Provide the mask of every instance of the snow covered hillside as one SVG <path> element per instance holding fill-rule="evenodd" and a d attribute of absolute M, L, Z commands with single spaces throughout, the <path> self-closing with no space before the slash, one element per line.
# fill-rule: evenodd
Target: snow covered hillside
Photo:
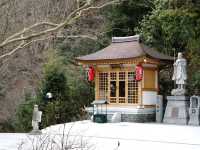
<path fill-rule="evenodd" d="M 93 123 L 90 121 L 80 121 L 76 122 L 63 124 L 51 126 L 47 128 L 42 130 L 43 134 L 39 136 L 35 136 L 26 134 L 0 134 L 0 150 L 8 150 L 27 149 L 31 150 L 32 146 L 36 146 L 33 148 L 44 149 L 48 145 L 54 146 L 55 149 L 61 149 L 62 145 L 67 144 L 69 148 L 80 149 L 80 145 L 82 145 L 82 149 L 109 150 L 132 150 L 137 149 L 144 150 L 148 149 L 161 150 L 172 150 L 176 149 L 185 150 L 200 150 L 200 127 L 158 124 L 136 123 L 128 123 L 124 122 L 120 123 L 111 123 L 101 124 Z"/>

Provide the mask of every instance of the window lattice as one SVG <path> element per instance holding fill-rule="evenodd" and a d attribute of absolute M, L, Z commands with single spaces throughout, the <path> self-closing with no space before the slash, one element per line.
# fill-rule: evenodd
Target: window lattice
<path fill-rule="evenodd" d="M 99 98 L 102 99 L 107 99 L 108 97 L 107 98 L 108 88 L 108 73 L 102 72 L 103 73 L 99 73 Z"/>
<path fill-rule="evenodd" d="M 119 80 L 125 80 L 125 72 L 119 72 Z"/>
<path fill-rule="evenodd" d="M 138 82 L 134 79 L 135 77 L 135 73 L 133 72 L 128 72 L 128 103 L 130 103 L 137 104 L 138 102 Z"/>
<path fill-rule="evenodd" d="M 117 73 L 115 72 L 110 72 L 110 82 L 111 80 L 110 85 L 110 103 L 117 103 L 116 92 L 116 87 Z M 115 97 L 112 97 L 113 96 Z"/>
<path fill-rule="evenodd" d="M 116 80 L 117 76 L 115 75 L 117 75 L 116 72 L 111 72 L 110 75 L 110 80 Z"/>
<path fill-rule="evenodd" d="M 125 102 L 125 97 L 123 98 L 119 98 L 119 103 L 125 103 L 126 101 Z"/>
<path fill-rule="evenodd" d="M 110 98 L 110 103 L 116 103 L 117 101 L 117 99 L 115 98 Z"/>
<path fill-rule="evenodd" d="M 110 103 L 115 103 L 126 104 L 124 103 L 133 104 L 137 104 L 138 102 L 138 83 L 135 79 L 135 73 L 133 72 L 110 72 L 108 76 L 108 72 L 101 72 L 98 74 L 99 78 L 99 99 L 107 99 L 109 98 Z M 111 87 L 108 87 L 108 81 L 110 81 L 109 85 L 111 86 L 111 82 L 113 85 L 114 83 L 118 86 L 115 87 L 119 89 L 114 92 L 118 91 L 118 95 L 117 93 L 116 96 L 111 97 Z M 126 90 L 128 90 L 126 95 L 125 93 Z M 110 79 L 110 80 L 108 79 L 109 77 Z M 110 90 L 107 89 L 110 88 Z M 123 89 L 125 90 L 122 90 Z"/>

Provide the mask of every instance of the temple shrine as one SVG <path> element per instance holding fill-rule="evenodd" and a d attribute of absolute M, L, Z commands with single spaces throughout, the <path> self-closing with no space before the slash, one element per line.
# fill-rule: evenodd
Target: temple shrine
<path fill-rule="evenodd" d="M 122 121 L 131 121 L 138 122 L 155 121 L 155 114 L 157 97 L 159 90 L 158 80 L 159 78 L 159 69 L 161 65 L 165 65 L 167 63 L 173 63 L 173 57 L 168 56 L 157 51 L 144 45 L 140 40 L 138 35 L 133 36 L 125 37 L 113 37 L 110 45 L 101 50 L 94 53 L 76 58 L 76 61 L 81 65 L 88 69 L 92 69 L 93 75 L 90 80 L 94 79 L 95 85 L 95 101 L 105 100 L 109 103 L 107 107 L 108 114 L 120 113 Z M 91 109 L 86 108 L 90 113 Z"/>

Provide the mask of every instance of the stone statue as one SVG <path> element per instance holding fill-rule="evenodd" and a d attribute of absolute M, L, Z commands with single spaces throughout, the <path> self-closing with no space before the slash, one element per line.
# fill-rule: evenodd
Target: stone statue
<path fill-rule="evenodd" d="M 171 92 L 172 96 L 167 96 L 167 104 L 164 116 L 163 122 L 165 123 L 174 124 L 178 124 L 187 125 L 188 123 L 189 117 L 188 108 L 189 104 L 189 100 L 187 96 L 185 96 L 185 86 L 187 77 L 186 70 L 186 60 L 182 57 L 182 53 L 178 53 L 178 58 L 174 64 L 174 71 L 173 75 L 172 80 L 174 80 L 177 85 L 177 88 L 172 90 Z"/>
<path fill-rule="evenodd" d="M 38 105 L 34 105 L 34 107 L 32 119 L 32 125 L 33 129 L 31 133 L 36 134 L 40 134 L 41 132 L 39 129 L 39 124 L 41 121 L 42 112 L 38 110 Z"/>
<path fill-rule="evenodd" d="M 186 58 L 185 60 L 182 56 L 182 53 L 178 53 L 178 58 L 174 64 L 174 71 L 172 79 L 172 81 L 173 79 L 178 86 L 178 88 L 177 89 L 173 89 L 172 91 L 172 95 L 184 95 L 185 93 L 185 86 L 184 88 L 186 81 L 187 77 L 186 68 L 186 64 L 187 66 Z"/>

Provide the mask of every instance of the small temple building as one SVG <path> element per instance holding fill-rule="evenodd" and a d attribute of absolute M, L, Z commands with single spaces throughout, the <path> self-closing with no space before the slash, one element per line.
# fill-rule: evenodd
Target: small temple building
<path fill-rule="evenodd" d="M 79 64 L 87 68 L 92 68 L 95 74 L 94 78 L 95 88 L 95 101 L 101 100 L 105 100 L 109 103 L 107 107 L 108 113 L 111 115 L 117 112 L 121 114 L 121 121 L 131 121 L 138 122 L 155 121 L 155 114 L 157 97 L 159 90 L 158 80 L 159 66 L 173 61 L 173 57 L 168 56 L 146 46 L 140 42 L 139 35 L 134 36 L 124 37 L 113 37 L 110 45 L 101 50 L 91 54 L 85 56 L 77 57 L 76 60 Z M 90 112 L 92 108 L 86 109 Z"/>

